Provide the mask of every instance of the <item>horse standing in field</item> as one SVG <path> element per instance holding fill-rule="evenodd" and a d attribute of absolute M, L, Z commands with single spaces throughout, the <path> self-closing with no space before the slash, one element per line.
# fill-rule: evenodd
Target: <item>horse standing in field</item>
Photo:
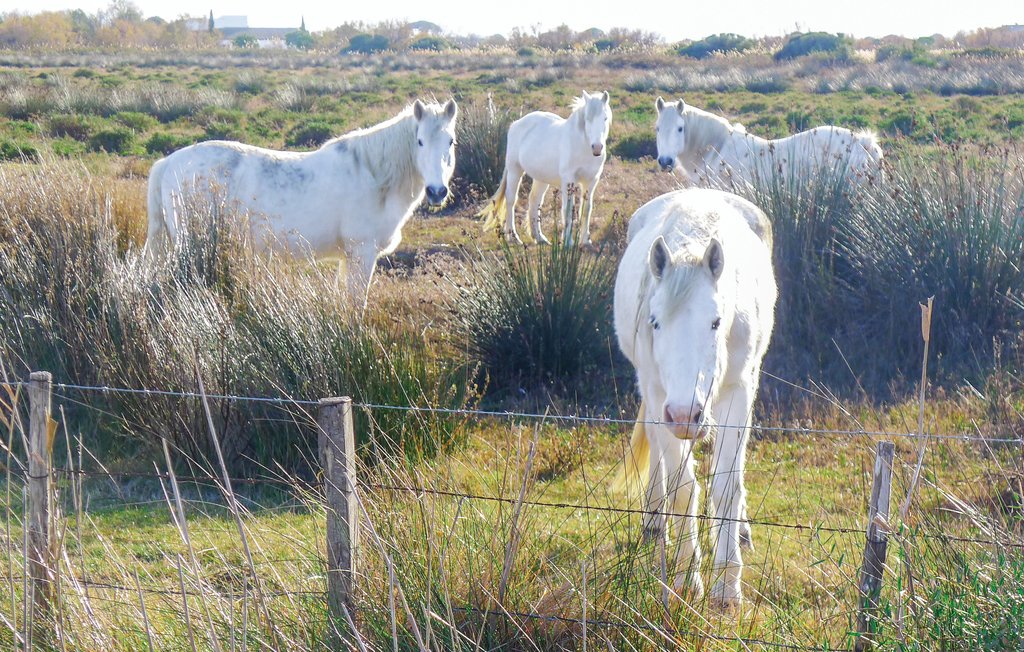
<path fill-rule="evenodd" d="M 431 206 L 444 203 L 455 162 L 455 125 L 458 105 L 451 99 L 444 106 L 417 101 L 396 116 L 380 124 L 332 139 L 315 151 L 304 153 L 276 151 L 228 141 L 209 141 L 186 147 L 154 163 L 149 178 L 147 256 L 156 256 L 179 236 L 184 198 L 195 193 L 222 198 L 250 215 L 257 244 L 265 248 L 277 245 L 318 256 L 345 255 L 349 293 L 365 302 L 377 259 L 395 250 L 401 240 L 401 229 L 425 196 Z"/>
<path fill-rule="evenodd" d="M 820 126 L 785 138 L 770 140 L 747 133 L 743 125 L 733 124 L 719 116 L 686 104 L 681 99 L 670 106 L 659 96 L 655 102 L 658 113 L 656 128 L 658 162 L 663 170 L 669 171 L 678 165 L 694 184 L 706 178 L 714 187 L 737 181 L 751 183 L 760 176 L 764 178 L 778 171 L 785 177 L 795 174 L 803 178 L 827 166 L 844 172 L 856 183 L 861 183 L 879 174 L 883 152 L 874 134 L 868 131 L 855 132 L 838 126 Z"/>
<path fill-rule="evenodd" d="M 515 220 L 515 207 L 520 183 L 524 173 L 533 179 L 528 201 L 531 234 L 538 243 L 550 244 L 540 228 L 539 210 L 549 186 L 559 184 L 562 210 L 556 220 L 556 228 L 563 228 L 564 244 L 571 245 L 575 209 L 570 215 L 569 186 L 576 183 L 580 186 L 582 231 L 578 242 L 585 246 L 591 245 L 590 224 L 594 193 L 606 159 L 606 144 L 612 120 L 609 92 L 591 95 L 584 91 L 574 102 L 571 115 L 566 119 L 549 112 L 535 111 L 513 122 L 508 131 L 505 170 L 498 189 L 481 215 L 486 217 L 485 228 L 496 226 L 504 209 L 506 213 L 504 232 L 506 238 L 521 243 Z"/>
<path fill-rule="evenodd" d="M 636 369 L 642 401 L 621 485 L 649 473 L 643 522 L 645 540 L 666 536 L 666 512 L 672 513 L 676 552 L 674 589 L 701 597 L 704 589 L 699 573 L 700 552 L 697 541 L 698 488 L 693 454 L 696 443 L 710 431 L 715 432 L 709 494 L 717 521 L 712 529 L 715 546 L 711 600 L 717 607 L 734 608 L 742 602 L 740 545 L 751 547 L 743 471 L 761 365 L 773 327 L 777 291 L 771 260 L 771 226 L 763 212 L 745 199 L 714 189 L 692 188 L 661 195 L 638 209 L 629 222 L 627 247 L 619 266 L 614 293 L 614 323 L 620 347 Z"/>

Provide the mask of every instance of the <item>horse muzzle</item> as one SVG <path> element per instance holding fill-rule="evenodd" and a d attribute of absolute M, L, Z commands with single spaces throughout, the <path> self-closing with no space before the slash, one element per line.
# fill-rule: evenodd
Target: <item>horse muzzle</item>
<path fill-rule="evenodd" d="M 662 171 L 671 172 L 675 166 L 675 162 L 674 158 L 668 157 L 659 157 L 658 162 Z"/>
<path fill-rule="evenodd" d="M 438 206 L 442 204 L 448 195 L 448 189 L 444 186 L 428 186 L 426 189 L 426 197 L 429 204 L 433 206 Z"/>
<path fill-rule="evenodd" d="M 595 157 L 601 156 L 604 151 L 604 145 L 599 143 L 592 145 L 592 152 Z"/>
<path fill-rule="evenodd" d="M 704 426 L 704 412 L 701 406 L 696 405 L 688 409 L 683 410 L 673 406 L 666 406 L 663 412 L 662 423 L 678 440 L 701 440 L 706 434 L 707 430 Z"/>

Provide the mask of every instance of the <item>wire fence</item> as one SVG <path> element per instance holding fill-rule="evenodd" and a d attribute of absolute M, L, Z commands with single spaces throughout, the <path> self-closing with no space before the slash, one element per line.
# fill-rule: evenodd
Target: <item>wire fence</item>
<path fill-rule="evenodd" d="M 1024 446 L 1024 428 L 1019 435 L 1002 431 L 1010 428 L 1005 425 L 996 425 L 997 432 L 991 435 L 979 435 L 968 432 L 954 433 L 939 433 L 858 429 L 828 429 L 797 426 L 770 426 L 762 424 L 717 424 L 718 427 L 793 435 L 828 435 L 852 437 L 891 437 L 900 439 L 1018 444 Z M 451 415 L 469 417 L 529 420 L 553 423 L 572 423 L 596 425 L 668 425 L 663 421 L 621 417 L 511 411 L 380 404 L 371 402 L 353 402 L 353 407 L 363 409 Z M 224 401 L 260 403 L 283 406 L 318 407 L 319 400 L 284 397 L 235 395 L 107 386 L 99 386 L 63 383 L 52 383 L 53 389 L 105 394 L 124 394 Z M 0 386 L 20 388 L 29 386 L 27 381 L 0 381 Z"/>
<path fill-rule="evenodd" d="M 762 518 L 731 518 L 709 514 L 691 514 L 662 509 L 654 511 L 629 507 L 531 499 L 390 482 L 359 480 L 355 484 L 358 492 L 387 492 L 494 503 L 522 507 L 593 512 L 644 517 L 654 515 L 694 519 L 716 524 L 741 523 L 808 534 L 865 535 L 865 528 L 836 526 L 823 523 L 794 523 Z M 840 648 L 800 645 L 755 637 L 733 636 L 704 631 L 676 629 L 670 626 L 603 619 L 578 618 L 525 611 L 449 605 L 450 610 L 472 615 L 495 615 L 513 619 L 555 622 L 576 626 L 632 630 L 648 627 L 662 636 L 705 639 L 751 647 L 829 652 Z M 247 477 L 197 473 L 97 471 L 80 468 L 64 468 L 52 470 L 53 477 L 74 481 L 101 479 L 116 482 L 143 480 L 209 486 L 224 490 L 225 483 L 255 486 L 271 486 L 291 491 L 320 492 L 321 484 L 319 478 L 273 477 L 269 476 Z M 532 420 L 547 423 L 566 423 L 596 425 L 634 425 L 635 419 L 522 412 L 387 405 L 367 402 L 351 404 L 356 408 L 369 411 L 381 410 L 447 414 L 474 418 Z M 63 392 L 140 395 L 199 400 L 244 401 L 305 409 L 321 405 L 319 401 L 264 396 L 256 397 L 220 394 L 53 383 L 52 387 Z M 1003 443 L 1024 445 L 1024 433 L 1018 436 L 983 436 L 966 433 L 948 434 L 772 427 L 750 426 L 761 431 L 806 435 L 826 435 L 904 438 L 923 441 Z M 238 597 L 236 593 L 187 590 L 183 587 L 144 585 L 131 586 L 109 579 L 65 577 L 71 584 L 99 590 L 169 596 L 193 596 Z M 1009 535 L 1001 539 L 909 530 L 889 534 L 905 540 L 923 539 L 1018 550 L 1024 549 L 1024 544 Z M 281 563 L 324 563 L 322 556 L 251 560 L 253 567 Z M 298 596 L 323 599 L 325 592 L 312 590 L 276 590 L 265 592 L 266 597 Z M 113 500 L 114 505 L 170 505 L 171 499 L 165 494 L 164 498 L 131 503 Z M 26 480 L 35 478 L 24 468 L 18 470 L 7 468 L 8 477 Z M 0 384 L 16 391 L 28 386 L 27 381 L 4 382 Z M 24 582 L 25 576 L 0 576 L 0 582 Z M 160 545 L 144 539 L 132 539 L 132 543 Z M 205 501 L 183 499 L 187 503 L 200 503 Z"/>

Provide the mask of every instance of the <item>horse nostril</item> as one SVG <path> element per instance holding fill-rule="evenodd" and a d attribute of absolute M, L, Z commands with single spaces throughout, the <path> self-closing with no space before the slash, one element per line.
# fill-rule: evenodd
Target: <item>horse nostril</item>
<path fill-rule="evenodd" d="M 697 423 L 701 421 L 703 414 L 703 409 L 698 407 L 696 411 L 693 415 L 692 420 L 693 423 Z"/>

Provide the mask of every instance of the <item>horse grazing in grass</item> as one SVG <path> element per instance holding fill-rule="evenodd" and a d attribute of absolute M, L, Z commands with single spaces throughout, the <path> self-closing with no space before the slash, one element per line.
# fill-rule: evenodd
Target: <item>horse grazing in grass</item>
<path fill-rule="evenodd" d="M 209 141 L 186 147 L 156 162 L 149 175 L 147 257 L 157 255 L 178 237 L 184 198 L 189 195 L 222 199 L 251 216 L 255 241 L 264 248 L 276 245 L 317 256 L 343 254 L 347 263 L 347 283 L 352 296 L 364 302 L 378 257 L 394 251 L 401 240 L 401 228 L 425 196 L 430 205 L 440 205 L 448 195 L 448 184 L 454 168 L 454 142 L 457 105 L 452 99 L 443 106 L 417 101 L 396 116 L 380 124 L 332 139 L 315 151 L 304 153 L 276 151 L 228 141 Z"/>
<path fill-rule="evenodd" d="M 648 475 L 643 523 L 645 540 L 666 536 L 666 512 L 671 512 L 676 553 L 674 589 L 701 597 L 704 589 L 698 570 L 700 553 L 697 541 L 698 487 L 693 453 L 696 443 L 709 432 L 715 433 L 709 492 L 715 514 L 712 603 L 730 609 L 742 602 L 740 545 L 751 546 L 743 471 L 761 365 L 772 333 L 777 291 L 771 261 L 771 227 L 763 212 L 745 199 L 715 189 L 693 188 L 667 193 L 643 205 L 630 219 L 627 248 L 619 265 L 614 294 L 614 323 L 620 347 L 636 369 L 642 402 L 620 486 Z"/>
<path fill-rule="evenodd" d="M 585 246 L 591 246 L 590 223 L 594 193 L 606 159 L 606 144 L 612 120 L 608 91 L 592 95 L 584 91 L 574 102 L 571 115 L 566 119 L 549 112 L 535 111 L 513 122 L 508 131 L 505 170 L 498 189 L 480 215 L 486 217 L 485 229 L 496 227 L 502 212 L 506 211 L 504 234 L 508 239 L 520 242 L 515 220 L 515 205 L 521 180 L 525 173 L 533 179 L 528 201 L 531 233 L 537 243 L 550 244 L 541 230 L 539 210 L 546 192 L 551 185 L 559 184 L 562 210 L 556 220 L 556 228 L 563 228 L 564 244 L 572 243 L 574 214 L 570 214 L 569 184 L 579 184 L 581 191 L 581 210 L 582 230 L 578 241 Z"/>
<path fill-rule="evenodd" d="M 803 178 L 827 168 L 834 169 L 860 184 L 878 175 L 883 153 L 875 135 L 868 131 L 855 132 L 838 126 L 820 126 L 785 138 L 770 140 L 750 134 L 740 124 L 733 124 L 719 116 L 686 104 L 682 100 L 668 105 L 659 96 L 655 102 L 658 113 L 656 128 L 658 162 L 663 170 L 671 171 L 677 164 L 694 183 L 706 180 L 716 187 L 736 181 L 751 183 L 758 177 L 765 178 L 777 172 L 786 177 L 793 175 Z"/>

